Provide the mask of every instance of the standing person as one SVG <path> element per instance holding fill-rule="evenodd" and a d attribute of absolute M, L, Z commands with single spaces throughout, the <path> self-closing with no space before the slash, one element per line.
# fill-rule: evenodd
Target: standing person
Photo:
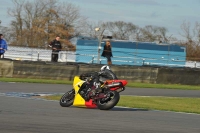
<path fill-rule="evenodd" d="M 112 53 L 111 44 L 109 40 L 105 42 L 107 43 L 104 45 L 104 47 L 103 51 L 102 56 L 107 58 L 107 64 L 110 65 L 112 64 L 111 57 L 113 57 Z"/>
<path fill-rule="evenodd" d="M 62 48 L 62 46 L 60 40 L 59 42 L 60 38 L 59 36 L 55 36 L 57 37 L 52 41 L 50 42 L 49 47 L 53 48 L 52 49 L 51 61 L 54 62 L 58 62 L 58 55 Z"/>
<path fill-rule="evenodd" d="M 3 38 L 3 34 L 0 34 L 0 58 L 4 58 L 4 54 L 7 49 L 7 43 L 6 42 Z"/>

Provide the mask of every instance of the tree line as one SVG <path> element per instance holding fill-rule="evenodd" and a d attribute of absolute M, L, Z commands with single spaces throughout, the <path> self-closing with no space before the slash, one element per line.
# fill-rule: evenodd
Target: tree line
<path fill-rule="evenodd" d="M 195 26 L 191 27 L 190 23 L 184 22 L 181 25 L 181 31 L 180 35 L 186 39 L 183 41 L 179 40 L 176 38 L 168 35 L 168 30 L 164 27 L 155 26 L 151 25 L 147 25 L 143 27 L 140 27 L 131 22 L 118 21 L 100 22 L 94 22 L 88 21 L 87 17 L 81 15 L 81 12 L 78 6 L 65 2 L 59 2 L 59 0 L 36 0 L 32 1 L 24 0 L 12 0 L 15 7 L 8 9 L 8 14 L 13 18 L 9 26 L 10 27 L 2 27 L 1 25 L 1 30 L 5 35 L 6 40 L 8 41 L 10 45 L 15 46 L 37 47 L 42 48 L 47 48 L 49 42 L 54 39 L 57 34 L 61 37 L 61 41 L 65 48 L 69 50 L 74 50 L 77 48 L 69 40 L 75 37 L 82 36 L 97 37 L 101 33 L 94 30 L 97 26 L 105 30 L 104 34 L 108 34 L 112 35 L 113 39 L 124 40 L 140 41 L 147 42 L 155 42 L 155 41 L 168 43 L 172 42 L 186 47 L 187 51 L 187 60 L 193 60 L 200 61 L 200 23 L 196 22 Z"/>

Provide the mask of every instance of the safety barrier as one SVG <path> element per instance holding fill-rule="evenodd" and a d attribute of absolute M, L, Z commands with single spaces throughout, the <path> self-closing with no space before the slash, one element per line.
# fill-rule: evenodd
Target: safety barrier
<path fill-rule="evenodd" d="M 148 56 L 142 57 L 137 57 L 137 53 L 136 52 L 135 57 L 127 57 L 115 56 L 112 60 L 114 65 L 116 61 L 118 64 L 125 65 L 127 64 L 135 66 L 160 66 L 179 67 L 183 67 L 200 68 L 200 62 L 193 61 L 186 61 L 178 59 L 170 59 L 162 57 L 162 55 L 157 55 L 162 58 L 149 58 L 147 52 L 146 55 Z M 21 47 L 9 46 L 8 49 L 5 54 L 5 58 L 14 60 L 31 61 L 51 61 L 51 50 L 49 49 L 30 48 L 26 47 Z M 59 56 L 58 62 L 75 62 L 84 63 L 95 64 L 97 61 L 97 55 L 91 54 L 80 54 L 75 52 L 69 51 L 60 51 L 59 54 L 58 52 Z M 100 60 L 100 64 L 106 64 L 106 58 L 102 57 Z M 180 64 L 176 63 L 177 62 L 185 62 Z"/>

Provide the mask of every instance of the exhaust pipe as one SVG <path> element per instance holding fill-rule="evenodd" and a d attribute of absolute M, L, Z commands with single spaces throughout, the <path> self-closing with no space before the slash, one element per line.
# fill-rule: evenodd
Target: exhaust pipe
<path fill-rule="evenodd" d="M 116 90 L 118 93 L 119 93 L 125 90 L 125 87 L 123 87 Z"/>
<path fill-rule="evenodd" d="M 106 85 L 106 87 L 110 87 L 108 88 L 113 87 L 122 86 L 122 83 L 120 82 L 115 83 Z"/>

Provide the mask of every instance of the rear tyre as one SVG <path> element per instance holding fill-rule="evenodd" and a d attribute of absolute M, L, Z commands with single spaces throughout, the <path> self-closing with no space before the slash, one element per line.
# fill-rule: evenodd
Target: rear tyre
<path fill-rule="evenodd" d="M 60 105 L 63 107 L 68 107 L 72 105 L 75 97 L 75 90 L 73 89 L 67 92 L 61 97 L 60 101 Z"/>
<path fill-rule="evenodd" d="M 111 109 L 119 102 L 120 96 L 118 92 L 114 91 L 110 91 L 108 92 L 110 96 L 109 97 L 97 100 L 97 107 L 101 110 L 107 110 Z"/>

